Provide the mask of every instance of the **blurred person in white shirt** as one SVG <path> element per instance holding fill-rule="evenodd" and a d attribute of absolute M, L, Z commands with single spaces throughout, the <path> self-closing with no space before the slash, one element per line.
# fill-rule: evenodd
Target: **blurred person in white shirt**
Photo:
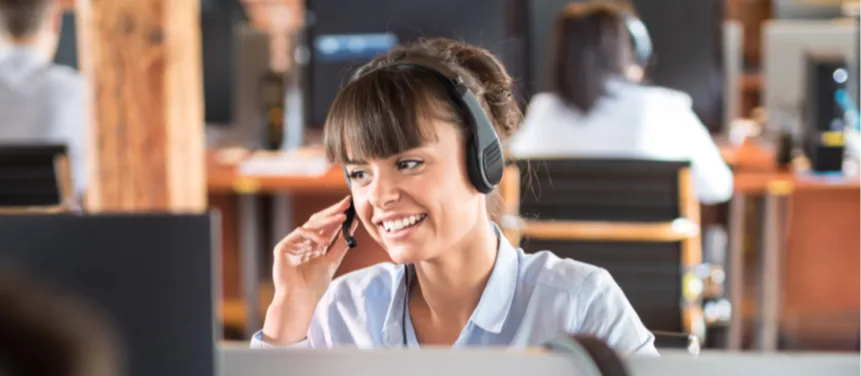
<path fill-rule="evenodd" d="M 696 191 L 701 203 L 710 204 L 728 201 L 732 195 L 733 177 L 708 131 L 692 110 L 692 100 L 687 94 L 671 89 L 638 84 L 643 72 L 632 57 L 632 40 L 627 23 L 634 20 L 627 10 L 613 4 L 602 3 L 573 3 L 565 7 L 557 17 L 551 44 L 551 91 L 534 95 L 527 109 L 523 124 L 507 145 L 513 158 L 522 159 L 577 157 L 650 159 L 659 160 L 686 160 L 691 162 Z"/>
<path fill-rule="evenodd" d="M 62 10 L 58 0 L 0 0 L 0 142 L 27 143 L 58 143 L 67 145 L 76 197 L 82 197 L 86 186 L 86 168 L 84 159 L 86 135 L 85 83 L 81 75 L 71 68 L 57 65 L 52 62 L 60 35 Z"/>

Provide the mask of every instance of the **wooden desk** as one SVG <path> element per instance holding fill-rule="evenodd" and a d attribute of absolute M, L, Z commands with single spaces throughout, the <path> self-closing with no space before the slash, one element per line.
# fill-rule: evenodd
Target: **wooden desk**
<path fill-rule="evenodd" d="M 728 296 L 734 308 L 729 330 L 728 346 L 730 350 L 740 350 L 742 346 L 744 275 L 745 206 L 752 197 L 764 200 L 763 237 L 759 283 L 759 308 L 753 316 L 758 328 L 754 346 L 763 351 L 777 351 L 779 335 L 809 343 L 850 341 L 855 338 L 844 333 L 858 333 L 858 282 L 859 277 L 858 257 L 860 246 L 858 237 L 860 184 L 858 177 L 820 176 L 778 170 L 773 152 L 761 144 L 752 142 L 741 146 L 721 145 L 722 156 L 734 168 L 734 196 L 730 204 L 730 245 L 727 270 L 728 282 Z M 832 326 L 808 324 L 823 319 L 832 322 Z M 824 248 L 831 257 L 822 257 Z"/>

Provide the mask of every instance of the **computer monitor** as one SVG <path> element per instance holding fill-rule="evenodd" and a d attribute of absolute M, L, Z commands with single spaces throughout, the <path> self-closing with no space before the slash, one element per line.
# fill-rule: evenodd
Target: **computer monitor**
<path fill-rule="evenodd" d="M 116 214 L 83 216 L 63 215 L 0 216 L 0 267 L 13 269 L 32 279 L 60 288 L 66 293 L 86 299 L 110 322 L 123 346 L 124 359 L 130 376 L 166 375 L 213 376 L 218 369 L 215 358 L 216 322 L 214 318 L 217 280 L 217 218 L 209 215 Z"/>
<path fill-rule="evenodd" d="M 715 0 L 617 0 L 621 2 L 630 2 L 648 29 L 654 48 L 653 58 L 646 72 L 646 82 L 683 91 L 692 97 L 694 111 L 705 125 L 713 132 L 720 131 L 727 120 L 724 115 L 723 39 L 722 34 L 724 20 L 723 1 Z M 587 0 L 533 0 L 528 2 L 526 11 L 527 49 L 529 53 L 527 85 L 530 96 L 549 88 L 548 68 L 549 46 L 553 25 L 558 12 L 568 3 Z"/>
<path fill-rule="evenodd" d="M 353 374 L 359 369 L 364 374 L 383 376 L 408 374 L 412 376 L 457 376 L 488 375 L 503 376 L 544 375 L 584 376 L 601 374 L 594 369 L 590 371 L 584 361 L 558 353 L 543 352 L 537 348 L 529 350 L 514 350 L 506 348 L 468 348 L 457 351 L 440 347 L 426 347 L 419 351 L 407 350 L 375 350 L 343 348 L 326 351 L 286 351 L 274 349 L 248 349 L 247 345 L 222 346 L 219 350 L 225 360 L 224 376 L 270 376 L 287 374 L 330 376 Z M 623 356 L 625 374 L 640 376 L 712 376 L 735 375 L 744 376 L 765 374 L 787 376 L 858 375 L 861 365 L 857 353 L 760 354 L 727 352 L 706 352 L 696 357 L 680 351 L 661 351 L 661 357 L 641 356 Z M 605 371 L 605 375 L 621 374 Z M 602 364 L 610 360 L 604 356 Z"/>
<path fill-rule="evenodd" d="M 237 28 L 247 21 L 247 17 L 239 0 L 201 0 L 200 20 L 201 32 L 201 45 L 205 109 L 205 120 L 208 125 L 232 125 L 236 122 L 235 94 L 237 83 L 236 71 L 239 48 L 236 36 Z"/>
<path fill-rule="evenodd" d="M 762 103 L 768 114 L 768 119 L 765 130 L 773 134 L 784 131 L 789 131 L 797 135 L 802 129 L 806 76 L 805 66 L 806 56 L 810 53 L 831 53 L 840 55 L 850 63 L 856 55 L 858 26 L 854 20 L 845 20 L 770 20 L 763 23 L 762 68 L 763 80 Z"/>
<path fill-rule="evenodd" d="M 54 63 L 66 66 L 76 70 L 78 69 L 78 59 L 76 33 L 76 17 L 74 12 L 63 12 L 61 23 L 60 37 L 57 44 L 57 49 L 54 58 Z"/>
<path fill-rule="evenodd" d="M 842 4 L 850 1 L 844 0 L 772 0 L 772 14 L 774 19 L 830 19 L 842 17 Z"/>
<path fill-rule="evenodd" d="M 340 89 L 346 82 L 354 70 L 374 56 L 384 53 L 397 44 L 412 41 L 420 37 L 445 37 L 459 40 L 486 48 L 500 58 L 517 82 L 522 80 L 520 71 L 524 54 L 520 50 L 522 42 L 516 16 L 521 12 L 522 0 L 436 0 L 432 1 L 406 0 L 377 0 L 355 1 L 331 0 L 306 0 L 307 25 L 306 42 L 310 54 L 305 78 L 307 126 L 313 128 L 323 126 L 331 103 Z"/>

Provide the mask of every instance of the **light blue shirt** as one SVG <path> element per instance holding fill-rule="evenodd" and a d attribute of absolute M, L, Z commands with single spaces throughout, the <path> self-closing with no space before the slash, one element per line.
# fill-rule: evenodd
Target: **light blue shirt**
<path fill-rule="evenodd" d="M 541 345 L 557 337 L 563 332 L 594 334 L 622 354 L 657 355 L 652 334 L 644 326 L 618 285 L 605 269 L 569 259 L 562 259 L 547 251 L 528 254 L 512 246 L 494 225 L 499 241 L 497 259 L 479 303 L 453 346 L 505 346 L 519 348 Z M 418 345 L 408 312 L 404 320 L 402 314 L 405 302 L 404 267 L 390 263 L 382 263 L 343 275 L 333 281 L 316 309 L 306 339 L 289 347 L 329 348 L 343 346 L 370 348 L 403 346 L 402 321 L 406 324 L 407 343 L 411 346 Z M 262 340 L 259 330 L 252 338 L 251 346 L 255 348 L 273 347 Z M 410 277 L 415 276 L 414 268 L 410 267 Z"/>

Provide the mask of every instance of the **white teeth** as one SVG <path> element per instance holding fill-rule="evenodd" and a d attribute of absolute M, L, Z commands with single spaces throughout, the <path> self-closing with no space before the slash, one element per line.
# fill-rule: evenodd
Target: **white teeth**
<path fill-rule="evenodd" d="M 401 219 L 388 221 L 383 221 L 382 225 L 385 230 L 390 232 L 399 230 L 406 227 L 413 225 L 420 221 L 423 217 L 423 215 L 415 215 L 407 217 Z"/>

